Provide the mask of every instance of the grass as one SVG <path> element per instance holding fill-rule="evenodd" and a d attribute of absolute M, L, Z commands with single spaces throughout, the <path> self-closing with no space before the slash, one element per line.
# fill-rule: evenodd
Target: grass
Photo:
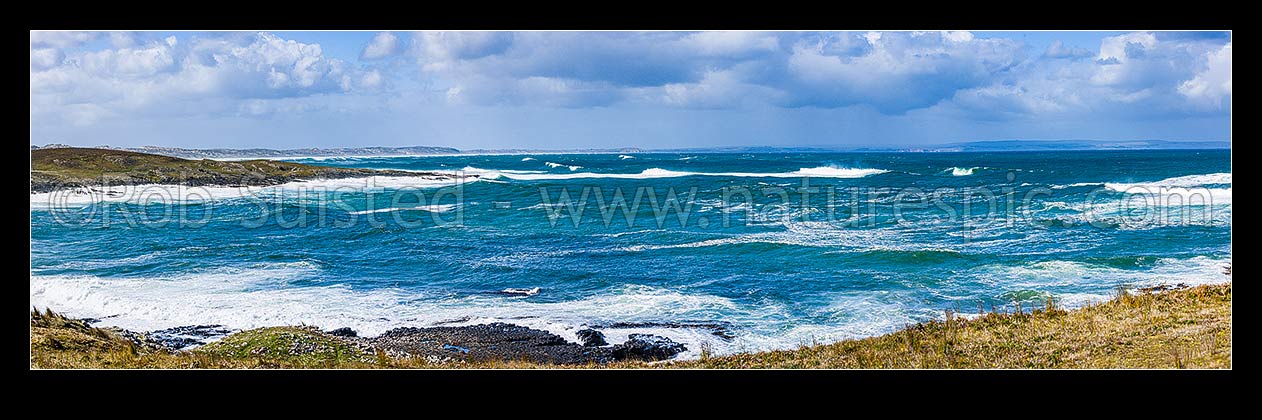
<path fill-rule="evenodd" d="M 1231 283 L 1157 292 L 1128 293 L 1121 290 L 1113 300 L 1070 311 L 1062 310 L 1051 302 L 1038 309 L 1017 313 L 991 313 L 969 319 L 949 315 L 947 320 L 922 323 L 882 336 L 805 346 L 791 350 L 712 356 L 708 350 L 702 359 L 662 363 L 622 362 L 605 365 L 564 366 L 568 368 L 1070 368 L 1231 368 Z M 416 358 L 395 358 L 308 327 L 271 327 L 240 332 L 192 351 L 169 353 L 136 345 L 115 333 L 49 312 L 31 312 L 31 367 L 36 368 L 554 368 L 558 366 L 519 361 L 486 361 L 438 363 Z"/>
<path fill-rule="evenodd" d="M 741 354 L 674 363 L 670 367 L 709 368 L 1231 368 L 1231 284 L 1224 284 L 1153 293 L 1121 293 L 1110 301 L 1071 311 L 1059 309 L 1053 305 L 1023 313 L 990 313 L 971 320 L 960 318 L 923 323 L 887 335 L 822 345 L 807 346 L 794 350 Z"/>

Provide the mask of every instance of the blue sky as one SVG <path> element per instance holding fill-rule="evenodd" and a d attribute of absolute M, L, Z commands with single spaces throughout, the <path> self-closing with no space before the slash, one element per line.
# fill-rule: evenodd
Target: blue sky
<path fill-rule="evenodd" d="M 1103 139 L 1230 140 L 1231 37 L 1225 32 L 963 32 L 404 32 L 35 32 L 31 32 L 31 144 L 203 147 L 301 147 L 434 145 L 462 148 L 523 148 L 769 146 L 898 146 L 995 139 Z"/>

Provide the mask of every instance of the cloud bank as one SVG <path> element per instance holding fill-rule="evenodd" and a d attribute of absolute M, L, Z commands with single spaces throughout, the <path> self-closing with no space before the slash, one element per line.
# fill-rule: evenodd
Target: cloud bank
<path fill-rule="evenodd" d="M 387 32 L 372 34 L 355 58 L 328 57 L 320 45 L 269 33 L 181 33 L 160 38 L 151 33 L 32 31 L 30 42 L 30 101 L 33 132 L 42 126 L 65 125 L 89 127 L 99 123 L 164 118 L 295 118 L 306 113 L 407 112 L 426 107 L 522 107 L 568 109 L 748 110 L 844 109 L 884 116 L 996 121 L 1048 118 L 1112 118 L 1116 119 L 1191 118 L 1229 114 L 1231 99 L 1231 42 L 1229 34 L 1132 32 L 1099 38 L 1099 45 L 1071 45 L 1058 40 L 1036 49 L 1018 40 L 964 32 Z"/>

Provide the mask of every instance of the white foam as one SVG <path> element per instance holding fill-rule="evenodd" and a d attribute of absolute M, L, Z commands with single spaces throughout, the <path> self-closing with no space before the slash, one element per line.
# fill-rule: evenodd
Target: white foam
<path fill-rule="evenodd" d="M 733 323 L 737 337 L 731 341 L 720 340 L 705 329 L 660 327 L 603 329 L 610 343 L 623 342 L 630 333 L 648 333 L 668 337 L 689 347 L 678 359 L 698 358 L 704 342 L 717 354 L 778 349 L 888 333 L 909 324 L 943 317 L 942 309 L 913 307 L 914 291 L 848 291 L 821 295 L 832 302 L 805 315 L 809 318 L 834 320 L 828 322 L 802 323 L 803 316 L 779 302 L 739 303 L 726 297 L 641 285 L 626 285 L 583 299 L 552 302 L 475 293 L 454 297 L 398 288 L 362 289 L 341 285 L 318 285 L 322 277 L 318 263 L 302 261 L 219 268 L 153 278 L 101 278 L 93 276 L 30 276 L 30 304 L 40 308 L 51 308 L 75 317 L 102 318 L 102 325 L 145 331 L 186 325 L 221 324 L 234 329 L 305 324 L 327 329 L 350 327 L 364 336 L 375 336 L 397 326 L 469 325 L 504 322 L 545 330 L 577 343 L 577 331 L 587 326 L 623 322 L 644 322 L 721 320 Z M 1114 284 L 1143 287 L 1165 284 L 1211 284 L 1231 281 L 1220 271 L 1231 259 L 1196 257 L 1186 259 L 1162 258 L 1145 270 L 1128 270 L 1068 261 L 1050 261 L 1024 266 L 991 265 L 961 274 L 961 278 L 988 284 L 991 289 L 1029 289 L 1049 291 L 1070 308 L 1103 299 Z M 538 293 L 537 289 L 509 289 L 503 291 Z"/>
<path fill-rule="evenodd" d="M 619 159 L 624 160 L 629 159 L 633 159 L 634 157 L 635 156 L 625 155 L 618 155 Z"/>
<path fill-rule="evenodd" d="M 513 175 L 547 174 L 547 171 L 519 170 L 494 170 L 478 168 L 470 166 L 467 166 L 459 170 L 446 171 L 440 170 L 432 172 L 444 173 L 452 175 L 469 175 L 476 176 L 478 180 L 491 180 Z"/>
<path fill-rule="evenodd" d="M 532 205 L 520 208 L 518 210 L 551 209 L 561 207 L 567 207 L 572 203 L 564 203 L 559 202 L 555 203 L 539 203 Z M 586 202 L 577 202 L 571 204 L 576 208 L 586 207 Z"/>
<path fill-rule="evenodd" d="M 337 189 L 362 190 L 375 190 L 413 188 L 433 188 L 451 186 L 461 182 L 467 183 L 477 181 L 477 177 L 467 177 L 471 174 L 454 174 L 462 177 L 458 179 L 448 179 L 420 176 L 410 177 L 376 176 L 361 178 L 325 179 L 293 182 L 267 188 L 286 190 L 313 190 L 321 188 L 330 190 Z"/>
<path fill-rule="evenodd" d="M 1134 183 L 1104 183 L 1105 188 L 1115 191 L 1131 194 L 1141 194 L 1150 195 L 1162 198 L 1161 202 L 1188 205 L 1194 205 L 1198 200 L 1203 204 L 1231 204 L 1231 188 L 1207 188 L 1212 185 L 1231 184 L 1231 173 L 1211 173 L 1213 174 L 1191 175 L 1164 179 L 1159 181 Z"/>
<path fill-rule="evenodd" d="M 274 264 L 248 268 L 222 268 L 210 271 L 159 278 L 101 278 L 93 276 L 31 276 L 31 306 L 49 308 L 76 317 L 92 317 L 104 320 L 99 325 L 145 331 L 189 325 L 220 324 L 235 329 L 304 324 L 326 329 L 350 327 L 363 336 L 374 336 L 399 326 L 470 325 L 493 322 L 506 322 L 552 332 L 577 343 L 577 332 L 582 326 L 618 322 L 652 322 L 685 319 L 708 319 L 716 313 L 732 313 L 743 319 L 760 319 L 783 309 L 773 306 L 742 306 L 720 296 L 688 294 L 650 286 L 628 285 L 610 292 L 575 301 L 539 302 L 517 297 L 476 294 L 453 298 L 394 288 L 362 290 L 341 285 L 319 286 L 288 286 L 294 280 L 320 278 L 315 266 Z M 699 343 L 690 338 L 710 334 L 678 328 L 662 328 L 651 332 L 683 342 L 694 352 L 700 350 Z"/>
<path fill-rule="evenodd" d="M 326 179 L 293 182 L 271 186 L 256 186 L 226 187 L 153 184 L 79 188 L 31 194 L 30 205 L 32 209 L 79 207 L 104 202 L 114 202 L 140 204 L 181 203 L 201 202 L 282 193 L 356 191 L 413 188 L 433 188 L 456 185 L 461 182 L 473 182 L 479 178 L 440 179 L 426 176 L 406 177 L 373 176 L 360 178 Z"/>
<path fill-rule="evenodd" d="M 1158 181 L 1134 183 L 1106 183 L 1105 187 L 1115 190 L 1120 191 L 1134 187 L 1139 187 L 1153 189 L 1164 187 L 1194 187 L 1218 184 L 1231 184 L 1231 173 L 1211 173 L 1213 174 L 1192 175 L 1169 178 Z"/>
<path fill-rule="evenodd" d="M 534 161 L 535 159 L 536 158 L 529 157 L 525 157 L 524 159 L 523 157 L 521 161 L 525 162 L 528 161 Z"/>
<path fill-rule="evenodd" d="M 1100 186 L 1104 183 L 1096 182 L 1085 182 L 1083 183 L 1076 183 L 1064 185 L 1051 185 L 1050 188 L 1055 189 L 1061 189 L 1075 187 Z"/>
<path fill-rule="evenodd" d="M 1143 201 L 1148 204 L 1163 207 L 1173 206 L 1224 205 L 1231 204 L 1233 191 L 1229 188 L 1207 188 L 1201 187 L 1191 188 L 1162 186 L 1154 188 L 1136 185 L 1126 186 L 1122 184 L 1105 184 L 1106 188 L 1131 195 L 1143 196 Z M 1141 200 L 1128 198 L 1133 205 Z"/>
<path fill-rule="evenodd" d="M 1225 184 L 1231 185 L 1231 173 L 1212 173 L 1174 177 L 1157 181 L 1125 183 L 1107 182 L 1087 182 L 1062 185 L 1052 185 L 1051 189 L 1061 189 L 1075 187 L 1102 186 L 1109 190 L 1128 194 L 1149 196 L 1150 204 L 1161 206 L 1217 205 L 1231 204 L 1231 188 L 1216 187 Z"/>
<path fill-rule="evenodd" d="M 503 293 L 510 294 L 518 295 L 531 296 L 538 294 L 541 290 L 539 287 L 529 288 L 530 289 L 522 288 L 507 288 L 502 290 Z"/>
<path fill-rule="evenodd" d="M 594 234 L 591 236 L 600 237 L 620 237 L 630 235 L 636 235 L 645 233 L 664 232 L 667 230 L 663 229 L 645 229 L 643 230 L 629 231 L 606 234 Z"/>
<path fill-rule="evenodd" d="M 422 211 L 438 213 L 450 211 L 456 207 L 454 204 L 442 204 L 440 205 L 428 205 L 408 207 L 394 207 L 379 209 L 355 211 L 347 213 L 357 215 L 364 214 L 403 211 Z"/>
<path fill-rule="evenodd" d="M 559 180 L 597 178 L 620 179 L 649 179 L 697 176 L 775 178 L 821 177 L 832 178 L 858 178 L 889 172 L 881 169 L 823 167 L 809 168 L 802 168 L 797 171 L 777 173 L 725 172 L 712 173 L 676 171 L 657 168 L 651 168 L 638 173 L 631 174 L 623 173 L 596 173 L 582 172 L 567 174 L 543 173 L 531 173 L 525 171 L 490 170 L 468 167 L 465 172 L 492 178 L 501 177 L 517 180 Z"/>
<path fill-rule="evenodd" d="M 998 288 L 1040 290 L 1052 293 L 1059 298 L 1066 294 L 1076 296 L 1072 302 L 1064 302 L 1071 307 L 1089 302 L 1094 297 L 1107 296 L 1115 285 L 1135 288 L 1182 284 L 1194 285 L 1230 283 L 1231 278 L 1223 273 L 1223 267 L 1231 263 L 1231 258 L 1224 259 L 1198 256 L 1184 259 L 1174 258 L 1161 258 L 1156 260 L 1151 267 L 1139 269 L 1126 269 L 1074 261 L 1047 261 L 1021 266 L 992 265 L 981 267 L 970 276 L 987 285 Z M 1085 288 L 1097 291 L 1080 291 Z"/>
<path fill-rule="evenodd" d="M 954 167 L 949 170 L 953 176 L 968 176 L 973 175 L 975 170 L 980 169 L 979 167 L 972 167 L 966 168 L 958 167 Z"/>
<path fill-rule="evenodd" d="M 576 171 L 583 168 L 582 166 L 574 165 L 567 165 L 551 162 L 545 162 L 545 166 L 546 165 L 553 168 L 562 167 L 567 167 L 571 171 Z"/>
<path fill-rule="evenodd" d="M 771 224 L 785 226 L 785 231 L 747 233 L 732 235 L 720 238 L 674 244 L 640 244 L 616 248 L 611 251 L 620 252 L 636 252 L 671 249 L 698 248 L 759 243 L 808 247 L 832 247 L 845 248 L 850 252 L 858 252 L 874 250 L 948 250 L 944 244 L 937 244 L 921 241 L 910 241 L 900 232 L 892 228 L 872 229 L 847 228 L 831 222 L 815 221 L 792 221 L 792 214 L 781 218 L 767 217 Z M 963 245 L 975 246 L 973 243 Z"/>

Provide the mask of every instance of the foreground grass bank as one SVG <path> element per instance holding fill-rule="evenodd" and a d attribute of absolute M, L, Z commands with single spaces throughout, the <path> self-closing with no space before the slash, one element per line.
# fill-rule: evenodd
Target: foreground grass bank
<path fill-rule="evenodd" d="M 1113 300 L 1070 311 L 1047 307 L 1021 313 L 993 313 L 968 319 L 958 317 L 920 324 L 882 336 L 802 347 L 798 349 L 702 358 L 698 360 L 661 363 L 621 362 L 604 365 L 563 366 L 597 368 L 1231 368 L 1231 283 L 1157 292 L 1121 293 Z M 33 312 L 31 323 L 31 367 L 37 368 L 553 368 L 558 366 L 515 361 L 439 362 L 421 359 L 391 357 L 378 350 L 320 332 L 312 327 L 272 327 L 239 332 L 218 342 L 187 351 L 173 353 L 134 342 L 113 331 L 98 328 L 49 312 Z"/>

